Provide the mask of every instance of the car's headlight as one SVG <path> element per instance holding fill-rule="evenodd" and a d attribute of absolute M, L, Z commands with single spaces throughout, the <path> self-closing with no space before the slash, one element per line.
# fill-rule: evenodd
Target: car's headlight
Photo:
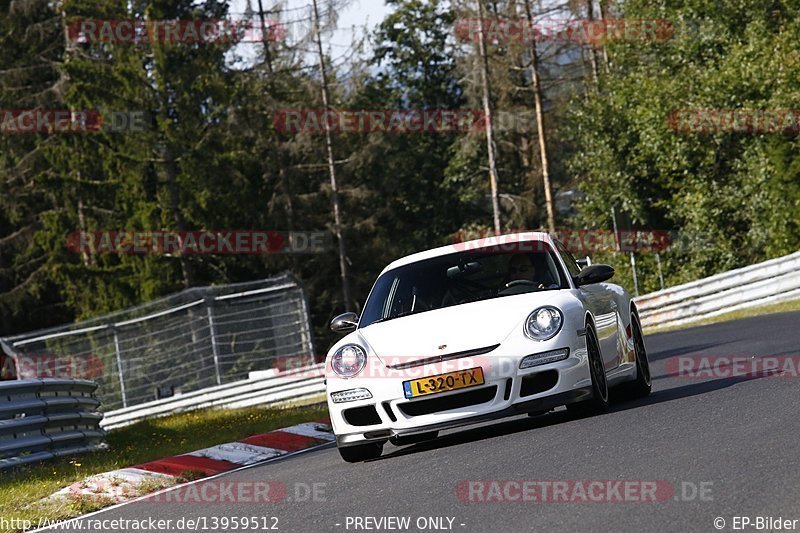
<path fill-rule="evenodd" d="M 338 375 L 345 378 L 353 377 L 364 369 L 367 357 L 365 350 L 356 344 L 348 344 L 339 348 L 334 354 L 331 360 L 331 366 L 334 372 Z"/>
<path fill-rule="evenodd" d="M 527 318 L 524 325 L 524 333 L 530 338 L 534 340 L 541 341 L 547 340 L 555 336 L 560 330 L 563 324 L 563 316 L 560 310 L 552 306 L 545 306 L 537 309 L 530 314 Z"/>

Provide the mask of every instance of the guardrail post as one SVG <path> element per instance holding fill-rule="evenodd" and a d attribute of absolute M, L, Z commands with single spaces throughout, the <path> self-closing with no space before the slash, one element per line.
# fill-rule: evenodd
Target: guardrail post
<path fill-rule="evenodd" d="M 123 407 L 127 407 L 127 397 L 124 380 L 122 363 L 120 345 L 118 331 L 115 325 L 110 326 L 113 334 L 116 358 L 119 381 Z"/>
<path fill-rule="evenodd" d="M 304 292 L 298 286 L 300 308 L 301 328 L 301 335 L 303 346 L 309 355 L 309 364 L 312 364 L 316 363 L 316 355 L 314 352 L 314 346 L 312 334 L 310 327 L 310 321 L 307 301 Z"/>
<path fill-rule="evenodd" d="M 211 343 L 214 365 L 217 385 L 221 385 L 221 374 L 219 356 L 219 350 L 216 338 L 216 331 L 213 314 L 213 310 L 214 296 L 207 296 L 205 301 L 207 310 L 207 317 L 209 325 Z"/>
<path fill-rule="evenodd" d="M 634 292 L 636 297 L 640 296 L 639 295 L 639 290 L 638 277 L 636 267 L 636 262 L 634 253 L 630 251 L 630 260 L 631 264 L 633 281 L 634 285 Z"/>
<path fill-rule="evenodd" d="M 660 283 L 660 290 L 664 290 L 665 286 L 662 268 L 660 257 L 660 254 L 656 251 L 655 256 L 658 272 Z"/>

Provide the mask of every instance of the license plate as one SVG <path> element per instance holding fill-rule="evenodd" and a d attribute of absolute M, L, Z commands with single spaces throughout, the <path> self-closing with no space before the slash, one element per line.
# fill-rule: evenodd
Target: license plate
<path fill-rule="evenodd" d="M 484 376 L 481 367 L 452 372 L 403 382 L 405 397 L 409 398 L 432 394 L 464 388 L 476 386 L 484 384 Z"/>

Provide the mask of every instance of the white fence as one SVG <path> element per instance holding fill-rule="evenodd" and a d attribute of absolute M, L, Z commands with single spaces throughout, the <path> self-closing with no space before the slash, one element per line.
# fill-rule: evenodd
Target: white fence
<path fill-rule="evenodd" d="M 99 318 L 46 330 L 0 339 L 0 347 L 8 355 L 17 378 L 67 377 L 89 379 L 99 383 L 97 394 L 107 412 L 136 406 L 166 397 L 188 393 L 243 380 L 253 371 L 302 366 L 313 363 L 314 352 L 307 302 L 302 288 L 289 273 L 275 278 L 239 284 L 193 288 L 165 298 Z"/>
<path fill-rule="evenodd" d="M 785 301 L 800 299 L 800 251 L 790 255 L 738 269 L 645 295 L 636 299 L 643 327 L 647 328 L 675 326 L 690 323 L 740 309 Z"/>

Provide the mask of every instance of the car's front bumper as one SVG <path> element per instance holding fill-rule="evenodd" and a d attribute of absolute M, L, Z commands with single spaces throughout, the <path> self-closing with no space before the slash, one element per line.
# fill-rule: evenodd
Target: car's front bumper
<path fill-rule="evenodd" d="M 473 416 L 465 416 L 444 422 L 410 428 L 391 428 L 384 430 L 336 435 L 336 440 L 338 447 L 359 444 L 371 441 L 384 441 L 389 438 L 397 436 L 405 436 L 444 430 L 531 412 L 544 412 L 560 406 L 591 398 L 592 394 L 591 387 L 566 392 L 544 396 L 540 398 L 518 402 L 500 410 Z"/>
<path fill-rule="evenodd" d="M 347 379 L 328 379 L 327 384 L 330 416 L 339 447 L 374 441 L 384 441 L 393 436 L 403 436 L 442 430 L 527 412 L 546 411 L 556 407 L 590 398 L 592 393 L 585 340 L 580 331 L 562 333 L 550 341 L 530 344 L 529 352 L 519 355 L 519 346 L 506 348 L 502 346 L 482 356 L 452 361 L 441 369 L 446 371 L 480 366 L 484 369 L 484 385 L 408 399 L 403 394 L 403 382 L 416 377 L 427 377 L 439 371 L 434 367 L 416 369 L 416 374 L 409 370 L 398 376 L 390 372 Z M 520 370 L 519 365 L 525 356 L 565 348 L 570 349 L 567 359 Z M 372 398 L 341 403 L 333 403 L 330 393 L 364 387 L 371 392 Z"/>

